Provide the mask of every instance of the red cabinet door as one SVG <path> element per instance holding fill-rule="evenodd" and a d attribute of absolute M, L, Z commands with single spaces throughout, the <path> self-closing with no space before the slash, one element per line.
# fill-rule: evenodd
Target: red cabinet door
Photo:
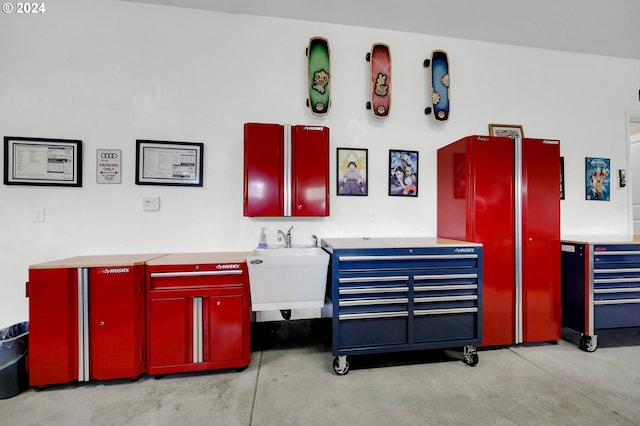
<path fill-rule="evenodd" d="M 291 126 L 291 189 L 292 197 L 291 216 L 329 216 L 329 128 L 320 126 Z"/>
<path fill-rule="evenodd" d="M 467 188 L 469 199 L 469 208 L 467 214 L 468 240 L 483 243 L 483 346 L 501 345 L 513 343 L 515 335 L 515 237 L 514 172 L 514 144 L 510 138 L 474 136 L 469 138 L 470 173 Z"/>
<path fill-rule="evenodd" d="M 174 298 L 151 298 L 149 305 L 149 323 L 147 324 L 149 333 L 149 345 L 147 349 L 149 353 L 149 368 L 184 365 L 193 362 L 193 307 L 192 298 L 184 297 L 176 297 Z"/>
<path fill-rule="evenodd" d="M 144 266 L 129 266 L 117 268 L 101 267 L 91 268 L 89 272 L 89 318 L 90 340 L 90 378 L 102 380 L 127 377 L 135 378 L 144 373 L 143 346 L 144 326 L 143 309 L 144 299 L 142 290 L 144 283 Z"/>
<path fill-rule="evenodd" d="M 525 342 L 556 340 L 561 339 L 561 325 L 560 204 L 559 186 L 560 178 L 560 141 L 524 138 L 522 153 L 522 219 L 523 223 L 522 242 L 522 293 L 523 337 Z"/>
<path fill-rule="evenodd" d="M 244 216 L 284 216 L 284 126 L 276 124 L 245 123 L 244 128 Z"/>
<path fill-rule="evenodd" d="M 77 270 L 69 268 L 58 269 L 29 269 L 28 293 L 29 301 L 29 382 L 31 386 L 43 386 L 51 384 L 71 382 L 78 379 L 78 325 Z"/>
<path fill-rule="evenodd" d="M 242 359 L 244 353 L 243 348 L 244 332 L 243 316 L 243 301 L 242 294 L 235 295 L 220 295 L 203 298 L 203 358 L 204 362 L 230 361 Z"/>

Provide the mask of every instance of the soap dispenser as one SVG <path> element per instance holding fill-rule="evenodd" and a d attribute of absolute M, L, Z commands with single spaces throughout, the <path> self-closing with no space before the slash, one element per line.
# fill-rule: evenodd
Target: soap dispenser
<path fill-rule="evenodd" d="M 265 231 L 265 227 L 262 227 L 261 230 L 258 247 L 260 249 L 266 249 L 267 247 L 266 236 Z"/>

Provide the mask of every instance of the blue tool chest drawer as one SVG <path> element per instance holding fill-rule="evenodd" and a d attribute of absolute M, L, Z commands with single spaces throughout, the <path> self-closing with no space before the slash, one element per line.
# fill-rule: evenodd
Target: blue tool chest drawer
<path fill-rule="evenodd" d="M 571 328 L 582 333 L 579 345 L 585 351 L 592 352 L 597 349 L 597 330 L 640 326 L 640 242 L 610 243 L 596 243 L 563 241 L 561 246 L 563 326 Z"/>
<path fill-rule="evenodd" d="M 463 347 L 463 360 L 470 365 L 477 364 L 478 358 L 474 345 L 481 343 L 482 249 L 480 244 L 441 239 L 389 239 L 385 238 L 367 239 L 323 239 L 323 248 L 331 254 L 331 298 L 333 310 L 333 337 L 334 371 L 340 375 L 348 373 L 347 355 L 440 348 Z"/>

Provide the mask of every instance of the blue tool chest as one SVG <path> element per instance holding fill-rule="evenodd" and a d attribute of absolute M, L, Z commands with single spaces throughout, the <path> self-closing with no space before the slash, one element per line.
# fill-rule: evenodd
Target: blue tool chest
<path fill-rule="evenodd" d="M 596 243 L 563 241 L 561 245 L 563 326 L 571 328 L 582 333 L 579 345 L 581 349 L 592 352 L 597 349 L 597 330 L 640 326 L 640 243 L 635 242 L 615 243 Z"/>
<path fill-rule="evenodd" d="M 482 248 L 480 244 L 441 239 L 394 239 L 390 238 L 362 239 L 323 239 L 322 246 L 331 256 L 330 296 L 333 310 L 332 347 L 335 372 L 341 375 L 349 370 L 346 356 L 370 353 L 442 348 L 463 347 L 463 361 L 472 366 L 479 361 L 473 345 L 481 343 L 482 263 Z"/>

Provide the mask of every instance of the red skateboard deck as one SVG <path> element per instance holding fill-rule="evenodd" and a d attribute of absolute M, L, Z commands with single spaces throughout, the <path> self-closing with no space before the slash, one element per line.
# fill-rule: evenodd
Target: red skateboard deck
<path fill-rule="evenodd" d="M 371 101 L 366 103 L 367 109 L 371 109 L 375 118 L 384 118 L 388 117 L 390 111 L 391 97 L 391 60 L 389 46 L 384 43 L 373 43 L 370 51 L 365 58 L 371 63 Z"/>

